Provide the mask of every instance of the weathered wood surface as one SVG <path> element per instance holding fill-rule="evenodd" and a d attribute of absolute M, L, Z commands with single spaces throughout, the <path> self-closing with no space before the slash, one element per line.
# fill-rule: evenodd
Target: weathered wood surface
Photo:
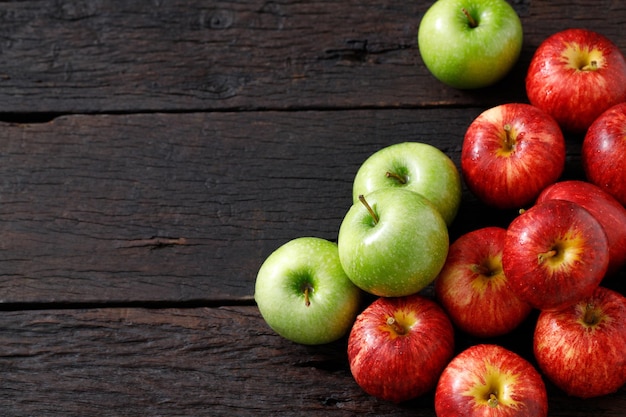
<path fill-rule="evenodd" d="M 41 0 L 36 1 L 2 2 L 0 9 L 0 113 L 69 113 L 208 110 L 384 107 L 496 104 L 502 99 L 501 90 L 506 89 L 508 100 L 525 100 L 522 78 L 532 52 L 543 39 L 555 31 L 572 26 L 583 26 L 603 32 L 626 50 L 624 31 L 626 7 L 622 0 L 583 1 L 559 0 L 547 1 L 511 0 L 521 18 L 526 33 L 521 61 L 509 78 L 496 87 L 479 92 L 461 92 L 432 81 L 419 56 L 416 37 L 419 20 L 431 2 L 386 0 L 347 1 L 259 0 L 224 1 L 176 0 L 131 1 Z"/>
<path fill-rule="evenodd" d="M 0 316 L 0 370 L 2 374 L 0 385 L 0 405 L 3 416 L 195 416 L 323 415 L 336 416 L 353 416 L 358 415 L 435 417 L 432 396 L 428 395 L 401 405 L 380 401 L 363 393 L 353 380 L 347 366 L 344 340 L 322 347 L 298 346 L 277 337 L 267 328 L 255 307 L 224 307 L 184 309 L 106 309 L 5 312 Z M 551 417 L 622 417 L 626 406 L 626 391 L 598 399 L 580 400 L 565 398 L 549 384 Z M 511 344 L 510 338 L 502 340 L 504 347 Z"/>
<path fill-rule="evenodd" d="M 0 184 L 0 372 L 0 415 L 5 416 L 102 416 L 333 415 L 434 416 L 431 395 L 397 406 L 365 395 L 353 382 L 346 364 L 345 340 L 322 347 L 302 347 L 279 338 L 266 327 L 252 300 L 255 274 L 265 257 L 281 244 L 296 236 L 311 235 L 334 239 L 349 203 L 352 178 L 362 160 L 381 147 L 398 141 L 417 140 L 437 145 L 458 163 L 463 133 L 472 119 L 488 106 L 508 101 L 524 101 L 523 76 L 533 50 L 548 34 L 574 25 L 604 32 L 626 52 L 626 5 L 621 1 L 511 0 L 523 21 L 525 38 L 521 60 L 510 76 L 494 88 L 470 92 L 457 91 L 434 81 L 421 62 L 416 41 L 417 24 L 430 1 L 202 1 L 44 0 L 0 2 L 0 121 Z M 622 416 L 626 407 L 626 392 L 588 401 L 572 400 L 550 385 L 551 416 Z M 516 213 L 486 209 L 466 191 L 461 212 L 451 230 L 452 238 L 481 225 L 506 224 Z M 531 321 L 514 334 L 496 341 L 528 355 Z M 580 138 L 569 138 L 567 178 L 580 178 Z M 606 284 L 624 292 L 626 270 Z M 457 349 L 475 342 L 459 334 Z"/>

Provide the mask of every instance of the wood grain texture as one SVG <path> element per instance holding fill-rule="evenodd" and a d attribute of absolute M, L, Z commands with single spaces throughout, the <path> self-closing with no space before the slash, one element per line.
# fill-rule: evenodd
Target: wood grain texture
<path fill-rule="evenodd" d="M 366 395 L 354 382 L 347 365 L 344 340 L 325 346 L 309 347 L 293 344 L 275 335 L 267 327 L 254 307 L 224 307 L 212 309 L 106 309 L 5 312 L 0 317 L 0 369 L 2 376 L 0 387 L 0 405 L 5 416 L 42 416 L 55 417 L 82 416 L 206 416 L 311 415 L 347 416 L 362 415 L 434 417 L 432 393 L 398 406 Z M 621 417 L 626 406 L 624 393 L 584 401 L 568 398 L 548 384 L 550 395 L 550 417 Z"/>
<path fill-rule="evenodd" d="M 476 92 L 455 90 L 435 82 L 422 63 L 417 46 L 417 30 L 421 17 L 431 3 L 426 1 L 368 0 L 364 1 L 290 0 L 188 1 L 184 0 L 128 2 L 123 0 L 103 1 L 36 0 L 0 3 L 0 113 L 64 113 L 190 111 L 224 109 L 291 109 L 489 105 L 498 104 L 505 90 L 509 100 L 525 101 L 523 78 L 532 53 L 541 41 L 557 30 L 580 25 L 604 33 L 626 51 L 626 39 L 623 32 L 624 3 L 617 0 L 589 1 L 511 1 L 521 18 L 525 29 L 524 47 L 519 63 L 507 79 L 494 87 Z"/>
<path fill-rule="evenodd" d="M 509 0 L 522 19 L 525 36 L 521 59 L 510 75 L 496 86 L 478 91 L 458 91 L 437 83 L 422 64 L 417 46 L 417 25 L 431 1 L 365 0 L 170 0 L 29 0 L 0 2 L 0 227 L 0 415 L 10 417 L 172 416 L 357 415 L 435 417 L 432 394 L 396 406 L 367 395 L 353 381 L 347 364 L 345 340 L 316 348 L 297 345 L 280 338 L 267 327 L 253 301 L 254 281 L 260 264 L 276 247 L 297 236 L 312 235 L 335 240 L 341 220 L 350 205 L 352 177 L 365 158 L 383 146 L 403 141 L 422 141 L 437 146 L 459 164 L 463 133 L 474 117 L 487 107 L 509 101 L 526 101 L 523 78 L 534 49 L 550 34 L 575 25 L 605 33 L 626 52 L 626 5 L 621 0 Z M 626 408 L 626 392 L 584 401 L 570 398 L 548 383 L 551 417 L 622 417 Z M 450 231 L 451 238 L 484 225 L 505 225 L 517 214 L 485 208 L 465 189 L 462 208 Z M 495 341 L 531 359 L 530 350 L 533 316 L 516 331 Z M 580 138 L 568 137 L 568 163 L 563 178 L 581 178 Z M 626 294 L 625 269 L 604 284 Z M 456 351 L 479 341 L 458 333 Z"/>

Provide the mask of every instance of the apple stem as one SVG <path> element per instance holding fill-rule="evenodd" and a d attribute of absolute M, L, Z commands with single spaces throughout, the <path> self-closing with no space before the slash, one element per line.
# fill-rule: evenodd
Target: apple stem
<path fill-rule="evenodd" d="M 378 216 L 366 200 L 364 196 L 363 195 L 359 195 L 359 200 L 366 208 L 372 217 L 375 226 L 379 221 L 379 217 Z"/>
<path fill-rule="evenodd" d="M 487 401 L 489 407 L 494 408 L 498 406 L 498 399 L 496 395 L 494 393 L 490 393 L 489 395 L 489 399 Z"/>
<path fill-rule="evenodd" d="M 406 184 L 407 181 L 405 177 L 396 173 L 387 171 L 389 172 L 386 172 L 386 177 L 395 179 L 401 184 Z"/>
<path fill-rule="evenodd" d="M 507 151 L 513 151 L 515 142 L 511 132 L 512 128 L 510 124 L 505 124 L 503 127 L 504 130 L 506 135 L 505 136 L 505 140 L 504 145 Z"/>
<path fill-rule="evenodd" d="M 463 13 L 464 13 L 467 18 L 470 28 L 474 28 L 478 26 L 478 24 L 476 20 L 469 12 L 466 8 L 462 8 Z"/>
<path fill-rule="evenodd" d="M 544 253 L 540 253 L 538 256 L 538 263 L 540 264 L 547 260 L 547 259 L 552 258 L 557 254 L 557 251 L 553 249 Z"/>
<path fill-rule="evenodd" d="M 405 328 L 398 323 L 395 319 L 394 317 L 388 317 L 387 321 L 386 321 L 389 326 L 398 334 L 403 336 L 406 332 Z"/>
<path fill-rule="evenodd" d="M 305 306 L 308 307 L 310 306 L 310 299 L 309 294 L 311 290 L 311 288 L 308 284 L 306 287 L 305 285 L 304 292 Z"/>

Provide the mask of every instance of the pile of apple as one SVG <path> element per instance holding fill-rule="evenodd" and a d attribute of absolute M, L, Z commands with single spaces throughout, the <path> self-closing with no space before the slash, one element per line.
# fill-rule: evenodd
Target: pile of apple
<path fill-rule="evenodd" d="M 586 399 L 618 391 L 626 382 L 626 296 L 603 286 L 602 281 L 625 270 L 626 258 L 626 60 L 615 44 L 600 34 L 581 29 L 569 29 L 550 36 L 537 49 L 527 72 L 526 85 L 529 103 L 505 103 L 484 111 L 469 125 L 463 139 L 460 171 L 444 152 L 426 143 L 403 142 L 380 149 L 363 162 L 353 181 L 353 202 L 339 228 L 337 243 L 314 237 L 296 238 L 274 251 L 259 268 L 254 296 L 265 322 L 281 336 L 301 344 L 324 344 L 348 335 L 348 359 L 353 378 L 367 393 L 387 401 L 402 402 L 434 391 L 435 411 L 439 417 L 488 415 L 546 417 L 549 408 L 543 376 L 570 395 Z M 426 66 L 440 81 L 459 88 L 477 88 L 499 81 L 513 65 L 521 48 L 521 25 L 515 11 L 503 0 L 438 0 L 421 19 L 418 43 Z M 520 210 L 507 227 L 489 226 L 466 233 L 450 244 L 448 231 L 461 204 L 462 178 L 470 191 L 489 207 Z M 427 44 L 451 38 L 438 32 L 456 27 L 464 25 L 464 37 L 479 36 L 500 41 L 502 66 L 495 72 L 460 61 L 453 66 L 439 64 L 456 56 L 454 47 L 467 48 L 469 44 L 459 41 L 432 49 Z M 455 355 L 455 333 L 457 329 L 478 339 L 506 335 L 525 321 L 534 309 L 538 311 L 532 342 L 536 367 L 517 353 L 493 343 L 478 343 Z M 566 162 L 566 140 L 563 132 L 583 134 L 582 159 L 586 180 L 560 181 Z M 364 308 L 361 303 L 364 292 L 376 298 Z M 432 285 L 435 297 L 428 297 L 421 291 Z M 480 54 L 472 59 L 483 64 L 486 58 Z"/>

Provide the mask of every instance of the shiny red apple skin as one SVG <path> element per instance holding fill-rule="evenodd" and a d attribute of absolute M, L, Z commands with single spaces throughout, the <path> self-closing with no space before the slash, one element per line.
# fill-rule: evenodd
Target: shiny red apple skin
<path fill-rule="evenodd" d="M 602 226 L 591 213 L 576 203 L 564 200 L 550 200 L 533 206 L 518 216 L 509 224 L 503 252 L 503 268 L 511 288 L 520 298 L 539 310 L 560 309 L 592 294 L 604 277 L 609 264 L 608 240 Z"/>
<path fill-rule="evenodd" d="M 600 115 L 589 128 L 584 138 L 581 152 L 583 166 L 587 179 L 600 187 L 610 194 L 624 206 L 626 206 L 626 103 L 621 103 L 612 107 Z"/>
<path fill-rule="evenodd" d="M 454 241 L 450 247 L 444 267 L 435 281 L 434 287 L 436 297 L 457 328 L 470 335 L 483 338 L 504 335 L 516 328 L 528 316 L 532 309 L 530 305 L 520 299 L 507 285 L 507 279 L 502 269 L 502 255 L 506 234 L 506 228 L 490 226 L 474 230 L 464 234 Z"/>
<path fill-rule="evenodd" d="M 585 29 L 573 28 L 555 33 L 544 40 L 535 51 L 528 68 L 526 78 L 526 91 L 530 103 L 538 107 L 554 117 L 564 131 L 583 134 L 598 116 L 609 107 L 626 100 L 626 61 L 621 51 L 611 40 L 599 33 Z"/>
<path fill-rule="evenodd" d="M 596 185 L 586 181 L 576 180 L 567 180 L 558 182 L 547 187 L 540 195 L 537 200 L 537 204 L 552 199 L 558 199 L 570 201 L 578 204 L 589 211 L 601 224 L 607 236 L 609 247 L 609 263 L 607 275 L 612 275 L 618 272 L 626 263 L 626 208 L 617 201 L 613 196 Z"/>
<path fill-rule="evenodd" d="M 435 410 L 437 417 L 546 417 L 548 412 L 548 401 L 544 381 L 535 367 L 528 361 L 516 353 L 496 344 L 477 344 L 468 348 L 453 358 L 443 372 L 438 382 L 435 393 Z M 488 401 L 492 392 L 498 401 L 493 408 Z"/>
<path fill-rule="evenodd" d="M 597 397 L 615 392 L 626 383 L 626 297 L 605 287 L 600 287 L 589 297 L 581 300 L 577 303 L 562 310 L 541 312 L 538 318 L 533 338 L 533 348 L 535 357 L 539 367 L 547 378 L 569 395 L 584 398 Z M 595 310 L 596 324 L 589 324 L 584 320 L 588 309 Z"/>
<path fill-rule="evenodd" d="M 523 103 L 507 103 L 487 109 L 474 119 L 466 131 L 462 147 L 461 162 L 461 171 L 468 188 L 481 200 L 491 206 L 502 209 L 519 208 L 532 204 L 542 190 L 548 185 L 557 181 L 562 173 L 565 165 L 566 145 L 562 131 L 554 119 L 536 107 Z"/>
<path fill-rule="evenodd" d="M 351 372 L 358 385 L 367 393 L 381 399 L 398 403 L 420 396 L 433 389 L 441 372 L 454 353 L 454 330 L 451 322 L 443 310 L 436 302 L 421 295 L 416 294 L 402 297 L 391 298 L 381 297 L 365 308 L 355 321 L 348 339 L 348 358 Z M 395 325 L 400 325 L 405 333 L 401 334 L 395 330 Z M 390 318 L 396 321 L 392 324 L 389 322 Z"/>

